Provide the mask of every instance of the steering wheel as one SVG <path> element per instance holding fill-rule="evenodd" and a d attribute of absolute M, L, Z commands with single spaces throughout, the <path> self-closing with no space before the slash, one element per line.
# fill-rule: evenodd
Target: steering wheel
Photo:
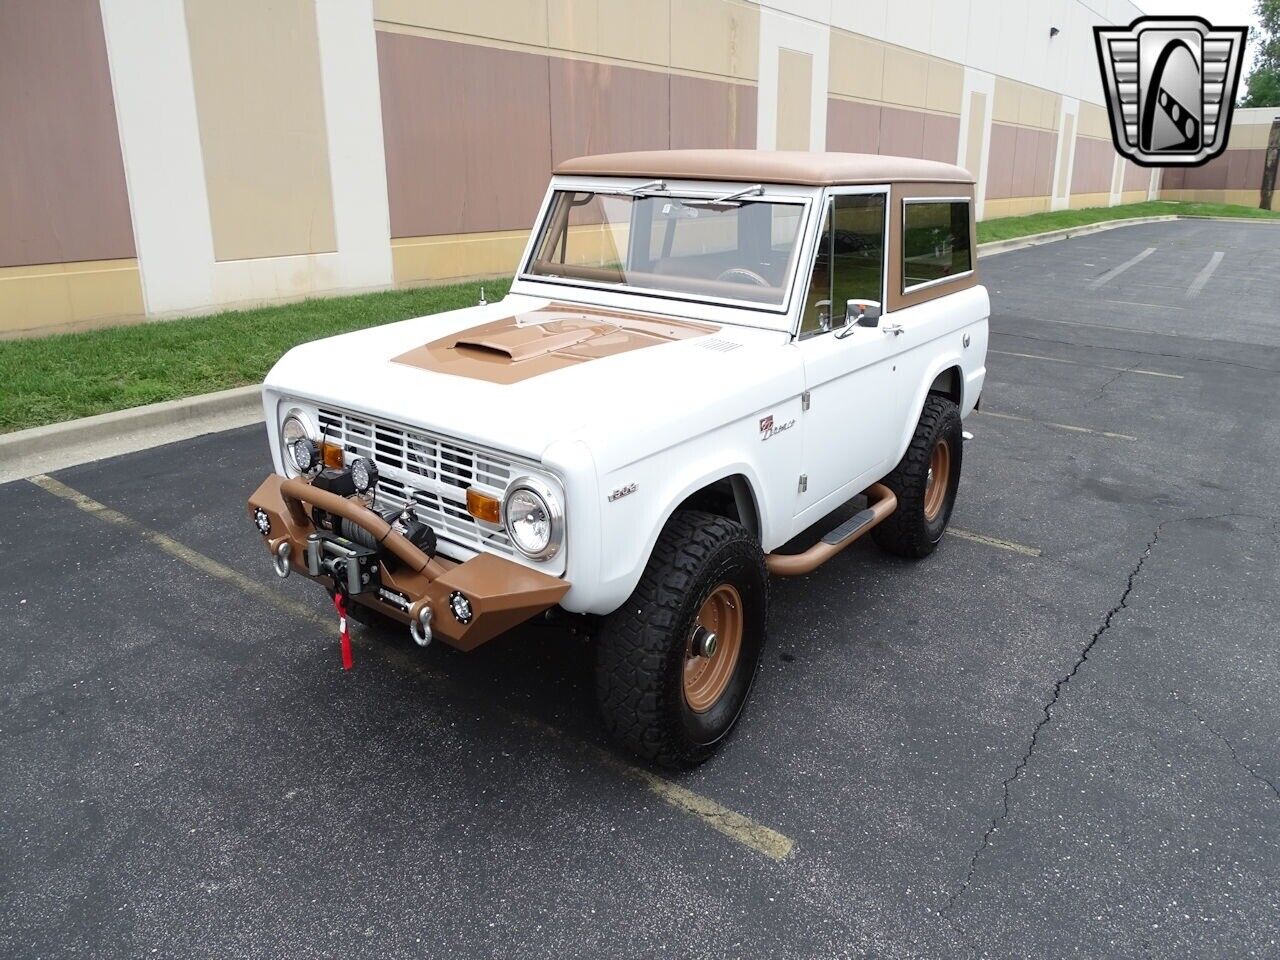
<path fill-rule="evenodd" d="M 769 287 L 768 281 L 759 274 L 749 269 L 741 267 L 733 267 L 726 270 L 717 276 L 716 281 L 735 281 L 739 282 L 746 281 L 762 287 Z"/>

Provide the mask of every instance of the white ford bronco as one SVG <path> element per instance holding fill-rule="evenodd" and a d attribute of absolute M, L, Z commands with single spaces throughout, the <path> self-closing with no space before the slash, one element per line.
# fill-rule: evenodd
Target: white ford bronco
<path fill-rule="evenodd" d="M 620 154 L 573 159 L 557 167 L 509 294 L 500 301 L 299 345 L 279 360 L 262 393 L 275 472 L 250 496 L 249 512 L 281 577 L 296 569 L 325 586 L 353 616 L 379 614 L 407 625 L 415 641 L 470 649 L 541 613 L 562 610 L 593 626 L 598 699 L 606 726 L 628 749 L 666 766 L 705 760 L 732 729 L 749 695 L 765 643 L 770 576 L 806 575 L 868 532 L 885 551 L 917 559 L 934 551 L 949 520 L 961 475 L 964 417 L 976 406 L 985 376 L 989 298 L 977 279 L 972 176 L 956 166 L 916 159 L 831 153 L 694 150 Z M 790 554 L 778 549 L 860 495 L 855 513 Z"/>

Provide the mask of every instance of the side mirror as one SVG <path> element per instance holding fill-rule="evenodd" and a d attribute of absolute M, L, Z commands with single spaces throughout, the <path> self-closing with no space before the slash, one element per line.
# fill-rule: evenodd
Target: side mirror
<path fill-rule="evenodd" d="M 848 336 L 856 326 L 873 328 L 877 326 L 882 313 L 882 304 L 878 301 L 851 299 L 846 302 L 845 320 L 843 326 L 837 331 L 836 336 L 842 338 Z"/>

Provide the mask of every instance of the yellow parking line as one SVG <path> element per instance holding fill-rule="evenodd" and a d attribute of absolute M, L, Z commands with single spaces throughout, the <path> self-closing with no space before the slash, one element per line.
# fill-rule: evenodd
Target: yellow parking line
<path fill-rule="evenodd" d="M 31 483 L 107 523 L 113 525 L 197 570 L 243 591 L 293 616 L 329 629 L 334 628 L 334 617 L 320 615 L 315 609 L 292 599 L 157 531 L 150 528 L 47 475 L 38 475 L 28 478 Z M 794 850 L 794 842 L 786 836 L 716 802 L 644 769 L 624 763 L 604 750 L 589 745 L 587 749 L 605 766 L 644 784 L 665 803 L 695 818 L 732 839 L 776 861 L 786 858 Z M 402 665 L 415 672 L 432 675 L 419 660 L 388 647 L 386 652 Z M 564 738 L 563 732 L 531 717 L 509 713 L 513 718 L 542 733 Z"/>
<path fill-rule="evenodd" d="M 1186 378 L 1182 375 L 1129 367 L 1121 367 L 1062 358 L 1016 352 L 994 350 L 988 349 L 989 354 L 1075 365 L 1079 365 L 1125 373 L 1129 373 L 1164 378 L 1181 380 Z"/>
<path fill-rule="evenodd" d="M 953 527 L 948 527 L 945 533 L 959 538 L 984 545 L 1031 557 L 1039 557 L 1043 553 L 1040 549 L 1023 545 L 1015 542 L 976 533 Z"/>
<path fill-rule="evenodd" d="M 1053 428 L 1127 441 L 1137 441 L 1136 437 L 1128 435 L 1067 424 L 1045 421 L 1041 421 L 1021 416 L 984 410 L 974 411 L 983 416 L 1041 425 Z"/>

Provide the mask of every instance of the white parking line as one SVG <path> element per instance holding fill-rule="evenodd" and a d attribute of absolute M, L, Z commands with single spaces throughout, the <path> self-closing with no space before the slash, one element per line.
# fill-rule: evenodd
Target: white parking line
<path fill-rule="evenodd" d="M 1156 248 L 1147 248 L 1136 256 L 1105 273 L 1091 282 L 1089 288 L 1093 290 L 1098 289 L 1110 281 L 1155 252 Z"/>
<path fill-rule="evenodd" d="M 1080 426 L 1046 421 L 1041 421 L 1026 417 L 1011 414 L 994 412 L 978 409 L 977 414 L 984 416 L 1021 422 L 1037 424 L 1058 429 L 1128 441 L 1136 441 L 1137 437 L 1118 433 L 1093 429 Z"/>
<path fill-rule="evenodd" d="M 1187 298 L 1194 298 L 1198 296 L 1224 258 L 1224 252 L 1214 252 L 1208 263 L 1195 278 L 1187 290 Z"/>
<path fill-rule="evenodd" d="M 1180 375 L 1129 367 L 1120 367 L 1055 357 L 1023 353 L 1003 351 L 988 349 L 988 354 L 992 354 L 1075 365 L 1080 365 L 1120 372 L 1137 374 L 1179 380 L 1184 379 L 1184 375 Z"/>
<path fill-rule="evenodd" d="M 954 527 L 947 527 L 946 533 L 953 536 L 973 542 L 1026 556 L 1035 557 L 1040 557 L 1042 552 L 1040 549 L 997 538 L 975 533 Z"/>
<path fill-rule="evenodd" d="M 543 734 L 566 740 L 575 750 L 585 750 L 605 766 L 642 783 L 663 802 L 701 821 L 707 826 L 773 860 L 781 861 L 790 855 L 796 845 L 790 838 L 706 797 L 665 779 L 648 770 L 625 763 L 601 748 L 581 743 L 557 728 L 529 716 L 499 708 L 516 720 Z M 230 568 L 46 475 L 37 475 L 27 479 L 32 484 L 173 557 L 193 568 L 267 603 L 292 616 L 327 630 L 336 628 L 333 616 L 323 616 L 316 610 Z M 419 659 L 389 647 L 379 650 L 379 655 L 399 662 L 402 667 L 424 675 L 435 676 Z"/>

